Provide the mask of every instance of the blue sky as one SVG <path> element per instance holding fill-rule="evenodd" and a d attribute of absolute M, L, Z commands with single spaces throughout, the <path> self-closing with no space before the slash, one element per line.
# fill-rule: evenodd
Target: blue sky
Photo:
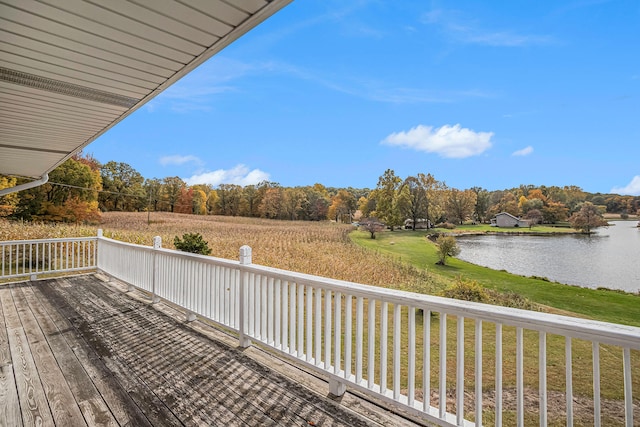
<path fill-rule="evenodd" d="M 372 1 L 296 0 L 113 128 L 84 150 L 103 162 L 113 160 L 130 164 L 146 178 L 179 176 L 190 184 L 211 183 L 254 184 L 265 179 L 287 186 L 322 184 L 335 187 L 375 187 L 379 176 L 389 167 L 401 178 L 427 172 L 459 190 L 479 186 L 493 191 L 522 185 L 577 185 L 590 192 L 640 194 L 640 4 L 637 0 L 601 1 Z"/>

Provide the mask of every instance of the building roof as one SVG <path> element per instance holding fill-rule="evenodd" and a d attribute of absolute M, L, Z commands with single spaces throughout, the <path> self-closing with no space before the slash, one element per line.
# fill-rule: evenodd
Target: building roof
<path fill-rule="evenodd" d="M 501 212 L 497 214 L 496 213 L 496 217 L 500 216 L 501 215 L 505 215 L 514 219 L 520 221 L 520 218 L 517 217 L 507 212 Z"/>
<path fill-rule="evenodd" d="M 21 0 L 0 0 L 0 174 L 38 178 L 42 177 L 185 75 L 289 3 L 292 0 L 162 0 L 111 1 L 69 0 L 64 2 Z"/>

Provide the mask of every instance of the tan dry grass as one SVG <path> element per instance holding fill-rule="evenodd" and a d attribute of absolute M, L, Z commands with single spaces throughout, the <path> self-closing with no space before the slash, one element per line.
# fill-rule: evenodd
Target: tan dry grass
<path fill-rule="evenodd" d="M 103 228 L 105 236 L 122 241 L 150 246 L 154 236 L 161 236 L 163 248 L 174 248 L 173 241 L 176 236 L 196 232 L 202 234 L 212 251 L 211 256 L 237 260 L 239 253 L 239 248 L 245 244 L 253 248 L 253 263 L 267 266 L 316 275 L 378 286 L 428 293 L 436 292 L 445 286 L 446 280 L 422 270 L 415 269 L 385 256 L 373 253 L 352 243 L 347 235 L 352 230 L 351 226 L 325 222 L 281 221 L 239 217 L 209 216 L 199 216 L 161 212 L 149 214 L 150 224 L 147 213 L 109 212 L 103 214 L 100 226 L 85 226 L 37 224 L 0 220 L 0 241 L 60 237 L 95 236 L 98 228 Z"/>

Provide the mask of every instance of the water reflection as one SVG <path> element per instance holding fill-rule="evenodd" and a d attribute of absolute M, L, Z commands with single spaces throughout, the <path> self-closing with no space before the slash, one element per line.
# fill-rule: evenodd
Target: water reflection
<path fill-rule="evenodd" d="M 488 235 L 461 237 L 457 240 L 461 250 L 459 258 L 476 264 L 525 276 L 545 277 L 553 281 L 595 288 L 598 286 L 635 292 L 640 291 L 640 231 L 632 221 L 614 221 L 612 226 L 600 229 L 592 236 L 577 235 L 559 236 L 530 236 Z"/>

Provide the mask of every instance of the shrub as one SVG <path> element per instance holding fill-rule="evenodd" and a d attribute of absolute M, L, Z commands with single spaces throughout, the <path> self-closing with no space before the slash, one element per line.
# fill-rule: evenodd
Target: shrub
<path fill-rule="evenodd" d="M 456 225 L 452 223 L 448 222 L 446 222 L 442 223 L 436 224 L 435 228 L 454 229 L 456 228 Z"/>
<path fill-rule="evenodd" d="M 511 291 L 502 293 L 492 289 L 485 288 L 476 281 L 470 280 L 465 280 L 458 276 L 453 284 L 449 286 L 439 294 L 445 297 L 468 301 L 483 303 L 536 311 L 540 311 L 541 307 L 529 300 L 529 299 Z"/>
<path fill-rule="evenodd" d="M 460 253 L 460 249 L 457 245 L 456 239 L 452 236 L 441 235 L 436 239 L 436 243 L 438 247 L 438 252 L 439 260 L 436 264 L 442 265 L 446 265 L 446 258 L 451 256 L 455 256 Z"/>
<path fill-rule="evenodd" d="M 463 280 L 462 278 L 458 277 L 453 284 L 448 287 L 440 293 L 445 297 L 475 302 L 489 302 L 490 296 L 486 289 L 476 281 L 468 280 Z"/>
<path fill-rule="evenodd" d="M 208 247 L 208 243 L 204 240 L 202 235 L 198 233 L 184 233 L 181 240 L 177 235 L 174 239 L 174 245 L 176 249 L 181 251 L 205 255 L 209 255 L 212 250 Z"/>

